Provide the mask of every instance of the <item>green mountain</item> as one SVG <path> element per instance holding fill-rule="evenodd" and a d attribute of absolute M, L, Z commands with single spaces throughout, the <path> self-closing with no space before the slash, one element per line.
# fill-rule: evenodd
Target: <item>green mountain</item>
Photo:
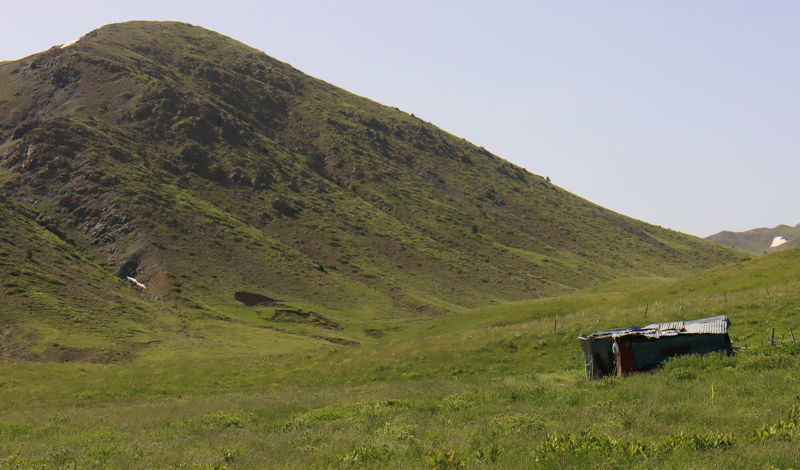
<path fill-rule="evenodd" d="M 741 232 L 723 231 L 707 237 L 707 239 L 718 243 L 742 250 L 755 255 L 759 255 L 775 251 L 783 250 L 800 246 L 800 224 L 794 226 L 782 225 L 772 228 L 759 228 Z"/>
<path fill-rule="evenodd" d="M 0 229 L 0 324 L 5 332 L 2 354 L 13 357 L 114 360 L 166 341 L 177 341 L 189 325 L 204 324 L 233 343 L 259 337 L 262 344 L 349 344 L 371 341 L 417 320 L 462 312 L 468 309 L 564 293 L 621 277 L 679 276 L 738 259 L 741 253 L 713 243 L 631 219 L 593 204 L 415 116 L 348 93 L 218 33 L 182 23 L 132 22 L 105 26 L 71 44 L 0 65 L 0 181 L 3 225 Z"/>

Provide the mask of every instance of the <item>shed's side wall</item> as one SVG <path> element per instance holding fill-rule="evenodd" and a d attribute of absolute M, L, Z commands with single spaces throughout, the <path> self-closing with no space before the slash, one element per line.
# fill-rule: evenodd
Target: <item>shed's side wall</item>
<path fill-rule="evenodd" d="M 727 334 L 687 334 L 675 336 L 665 337 L 655 339 L 647 339 L 630 343 L 633 353 L 636 370 L 644 370 L 654 367 L 672 357 L 685 354 L 698 354 L 702 355 L 717 351 L 731 351 L 731 345 Z"/>

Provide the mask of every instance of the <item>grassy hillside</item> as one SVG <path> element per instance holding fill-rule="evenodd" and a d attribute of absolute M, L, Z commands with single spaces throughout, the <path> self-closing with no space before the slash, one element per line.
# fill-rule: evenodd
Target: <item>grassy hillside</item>
<path fill-rule="evenodd" d="M 166 349 L 172 352 L 183 349 L 186 358 L 195 355 L 193 349 L 201 344 L 206 348 L 217 345 L 229 354 L 261 352 L 282 352 L 313 348 L 325 338 L 333 339 L 342 333 L 341 329 L 335 331 L 261 317 L 270 313 L 269 309 L 242 307 L 225 311 L 224 315 L 214 310 L 193 308 L 171 301 L 165 301 L 118 278 L 88 250 L 81 247 L 34 208 L 21 206 L 6 199 L 0 199 L 0 284 L 3 291 L 3 304 L 0 308 L 0 361 L 71 361 L 105 363 L 129 360 L 144 351 L 156 356 Z M 355 330 L 352 334 L 357 337 L 364 336 L 363 331 Z"/>
<path fill-rule="evenodd" d="M 162 340 L 161 330 L 180 330 L 180 315 L 206 316 L 265 330 L 302 335 L 320 345 L 362 343 L 427 319 L 491 305 L 564 293 L 616 278 L 640 276 L 679 276 L 740 258 L 742 254 L 716 244 L 627 218 L 584 200 L 414 116 L 343 91 L 217 33 L 181 23 L 135 22 L 105 26 L 73 44 L 0 65 L 0 186 L 9 206 L 36 210 L 3 228 L 21 241 L 1 248 L 13 254 L 11 266 L 23 263 L 37 276 L 52 275 L 52 267 L 23 260 L 28 248 L 43 260 L 61 256 L 35 218 L 70 242 L 62 248 L 86 258 L 64 260 L 68 271 L 104 279 L 96 287 L 118 300 L 90 302 L 92 287 L 46 288 L 51 301 L 32 302 L 41 287 L 31 284 L 3 288 L 15 301 L 0 308 L 4 322 L 26 328 L 19 341 L 42 358 L 47 334 L 59 335 L 65 326 L 60 309 L 77 312 L 90 303 L 94 320 L 116 331 L 115 321 L 141 325 L 131 344 Z M 234 298 L 241 291 L 274 299 L 270 305 L 248 309 Z M 100 342 L 88 358 L 114 355 L 104 348 L 119 346 L 124 357 L 137 348 Z M 56 341 L 69 349 L 86 349 L 71 333 Z M 147 286 L 144 294 L 118 280 L 130 275 Z M 19 314 L 27 309 L 39 311 L 36 325 Z M 20 238 L 28 226 L 40 234 L 26 242 Z"/>
<path fill-rule="evenodd" d="M 310 353 L 302 351 L 274 353 L 240 349 L 222 343 L 201 317 L 188 319 L 190 334 L 121 364 L 52 363 L 0 364 L 0 466 L 19 469 L 33 466 L 119 468 L 299 468 L 318 467 L 349 468 L 689 468 L 795 468 L 798 464 L 800 347 L 790 344 L 788 330 L 800 326 L 800 250 L 788 250 L 679 279 L 626 279 L 563 296 L 484 308 L 456 317 L 432 319 L 385 341 L 351 348 L 330 347 Z M 586 382 L 577 336 L 600 328 L 727 314 L 736 354 L 676 358 L 654 373 Z M 772 327 L 785 342 L 772 348 L 764 344 Z"/>
<path fill-rule="evenodd" d="M 779 225 L 773 228 L 759 228 L 750 230 L 743 232 L 737 232 L 723 231 L 706 238 L 712 241 L 744 251 L 754 255 L 759 255 L 770 252 L 783 250 L 800 246 L 800 226 Z M 776 237 L 783 237 L 787 242 L 775 247 L 771 247 Z"/>

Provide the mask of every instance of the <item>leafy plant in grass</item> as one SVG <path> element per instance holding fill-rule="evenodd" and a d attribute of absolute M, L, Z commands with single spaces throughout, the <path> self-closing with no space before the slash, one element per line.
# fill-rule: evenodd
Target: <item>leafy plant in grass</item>
<path fill-rule="evenodd" d="M 450 450 L 431 450 L 425 457 L 425 461 L 430 469 L 453 469 L 462 468 L 466 465 L 456 454 L 455 450 L 449 449 Z"/>
<path fill-rule="evenodd" d="M 417 442 L 418 426 L 410 424 L 405 424 L 394 422 L 386 422 L 380 430 L 381 434 L 393 439 L 401 441 L 413 442 Z"/>
<path fill-rule="evenodd" d="M 478 461 L 484 461 L 488 460 L 489 462 L 496 463 L 499 457 L 503 450 L 501 446 L 496 443 L 498 442 L 493 442 L 487 453 L 482 450 L 477 450 L 475 456 Z"/>
<path fill-rule="evenodd" d="M 229 463 L 234 461 L 241 451 L 237 449 L 226 448 L 222 448 L 220 452 L 221 452 L 224 461 Z"/>
<path fill-rule="evenodd" d="M 177 428 L 187 428 L 195 433 L 202 434 L 216 429 L 235 428 L 239 428 L 243 427 L 254 419 L 254 415 L 249 412 L 240 411 L 232 412 L 222 410 L 185 421 L 177 421 L 170 424 L 170 427 Z"/>
<path fill-rule="evenodd" d="M 776 422 L 765 425 L 756 430 L 752 439 L 758 441 L 772 439 L 789 441 L 793 440 L 800 435 L 800 405 L 795 405 L 789 413 L 789 417 L 787 421 L 780 419 Z"/>
<path fill-rule="evenodd" d="M 281 428 L 285 433 L 297 430 L 309 429 L 329 423 L 347 423 L 364 422 L 371 419 L 388 415 L 402 409 L 406 409 L 412 404 L 407 400 L 384 399 L 370 402 L 340 403 L 293 414 L 290 418 Z"/>
<path fill-rule="evenodd" d="M 490 419 L 489 424 L 489 433 L 495 436 L 516 433 L 528 435 L 532 432 L 537 431 L 543 431 L 543 426 L 541 422 L 535 418 L 527 414 L 521 413 L 514 413 L 514 414 L 495 416 Z"/>
<path fill-rule="evenodd" d="M 11 470 L 19 470 L 33 468 L 35 463 L 29 459 L 24 458 L 17 454 L 15 454 L 5 457 L 0 457 L 0 468 Z"/>
<path fill-rule="evenodd" d="M 731 447 L 735 442 L 734 437 L 728 434 L 720 433 L 693 434 L 689 435 L 682 433 L 668 436 L 656 442 L 644 440 L 623 441 L 615 439 L 605 434 L 589 430 L 585 430 L 578 434 L 570 433 L 559 434 L 555 433 L 549 435 L 534 452 L 537 463 L 548 465 L 568 458 L 588 462 L 595 461 L 600 458 L 619 462 L 641 457 L 665 455 L 680 449 L 699 450 L 706 450 Z"/>
<path fill-rule="evenodd" d="M 385 443 L 379 446 L 375 446 L 371 444 L 364 443 L 359 446 L 339 455 L 337 461 L 341 464 L 347 466 L 368 466 L 376 463 L 387 462 L 393 458 L 395 454 L 394 450 Z"/>
<path fill-rule="evenodd" d="M 677 435 L 671 435 L 659 441 L 656 445 L 657 453 L 668 453 L 680 448 L 698 450 L 707 450 L 721 448 L 726 448 L 734 445 L 736 441 L 731 434 L 712 432 L 704 434 L 694 434 L 688 435 L 681 433 Z"/>

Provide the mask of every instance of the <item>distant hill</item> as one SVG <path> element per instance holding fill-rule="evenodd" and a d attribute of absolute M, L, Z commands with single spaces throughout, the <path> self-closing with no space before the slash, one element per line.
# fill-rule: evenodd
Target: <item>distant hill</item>
<path fill-rule="evenodd" d="M 308 75 L 225 36 L 187 24 L 168 22 L 134 22 L 105 26 L 70 44 L 0 65 L 0 188 L 3 223 L 0 229 L 0 325 L 13 333 L 14 354 L 51 358 L 81 356 L 113 361 L 117 347 L 132 352 L 196 317 L 240 323 L 316 341 L 352 344 L 381 336 L 408 321 L 501 302 L 550 296 L 616 278 L 636 276 L 679 276 L 738 259 L 740 254 L 717 244 L 635 220 L 597 206 L 411 114 L 354 95 Z"/>
<path fill-rule="evenodd" d="M 782 225 L 772 228 L 759 228 L 741 232 L 722 231 L 706 238 L 709 240 L 748 252 L 752 254 L 758 255 L 800 246 L 800 224 L 794 226 Z"/>

